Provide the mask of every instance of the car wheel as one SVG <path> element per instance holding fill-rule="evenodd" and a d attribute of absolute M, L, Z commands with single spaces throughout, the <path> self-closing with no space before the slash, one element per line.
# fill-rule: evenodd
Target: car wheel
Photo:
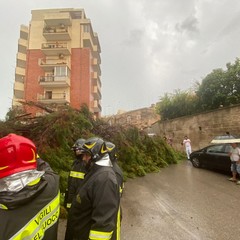
<path fill-rule="evenodd" d="M 200 168 L 201 166 L 201 164 L 198 158 L 194 157 L 191 161 L 192 161 L 192 165 L 197 168 Z"/>

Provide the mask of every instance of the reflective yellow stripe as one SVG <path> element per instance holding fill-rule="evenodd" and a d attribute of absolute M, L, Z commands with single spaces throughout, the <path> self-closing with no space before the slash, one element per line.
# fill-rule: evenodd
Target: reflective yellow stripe
<path fill-rule="evenodd" d="M 109 232 L 103 232 L 91 230 L 89 235 L 89 239 L 92 240 L 107 240 L 111 239 L 113 231 Z"/>
<path fill-rule="evenodd" d="M 21 229 L 13 236 L 8 240 L 38 240 L 43 239 L 45 231 L 56 223 L 59 217 L 60 209 L 60 193 L 58 193 L 58 195 L 48 204 L 43 208 Z"/>
<path fill-rule="evenodd" d="M 85 173 L 81 172 L 71 171 L 70 174 L 71 177 L 75 178 L 84 179 Z"/>
<path fill-rule="evenodd" d="M 67 203 L 66 207 L 69 208 L 71 208 L 71 203 Z"/>
<path fill-rule="evenodd" d="M 117 217 L 117 223 L 116 236 L 116 240 L 120 240 L 120 235 L 121 225 L 120 212 L 120 208 L 119 206 Z"/>
<path fill-rule="evenodd" d="M 8 166 L 3 166 L 5 167 L 0 167 L 0 171 L 1 170 L 8 168 Z"/>
<path fill-rule="evenodd" d="M 2 204 L 0 204 L 0 209 L 2 209 L 7 210 L 8 208 L 6 205 Z"/>
<path fill-rule="evenodd" d="M 37 184 L 41 179 L 42 178 L 37 178 L 37 179 L 27 184 L 28 186 L 32 186 Z"/>

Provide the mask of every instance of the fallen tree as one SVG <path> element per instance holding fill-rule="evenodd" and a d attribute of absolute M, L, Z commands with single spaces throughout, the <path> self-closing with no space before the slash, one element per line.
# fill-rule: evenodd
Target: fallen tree
<path fill-rule="evenodd" d="M 15 133 L 30 138 L 36 144 L 38 152 L 41 158 L 48 162 L 51 166 L 60 176 L 60 189 L 63 193 L 66 188 L 68 175 L 74 156 L 71 148 L 74 142 L 79 138 L 88 138 L 94 136 L 99 136 L 107 141 L 111 141 L 117 146 L 119 155 L 119 164 L 123 171 L 125 180 L 131 178 L 138 176 L 143 176 L 151 172 L 156 172 L 170 164 L 175 163 L 181 158 L 181 154 L 175 151 L 160 137 L 151 137 L 136 128 L 132 127 L 124 128 L 119 125 L 112 126 L 100 119 L 95 120 L 85 105 L 79 111 L 66 106 L 54 111 L 49 110 L 47 115 L 35 117 L 23 112 L 19 112 L 12 110 L 6 115 L 6 120 L 0 122 L 0 138 L 10 133 Z"/>

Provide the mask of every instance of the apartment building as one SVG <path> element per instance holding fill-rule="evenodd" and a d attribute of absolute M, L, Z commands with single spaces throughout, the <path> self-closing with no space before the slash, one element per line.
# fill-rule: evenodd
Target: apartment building
<path fill-rule="evenodd" d="M 80 109 L 83 104 L 87 105 L 89 109 L 97 118 L 101 116 L 101 67 L 100 69 L 101 60 L 100 56 L 101 50 L 99 42 L 98 35 L 93 31 L 91 21 L 87 18 L 83 9 L 74 9 L 54 9 L 32 10 L 32 17 L 28 27 L 21 25 L 20 30 L 20 38 L 18 42 L 18 50 L 16 64 L 14 90 L 14 94 L 12 103 L 13 107 L 24 107 L 27 112 L 36 115 L 44 114 L 44 110 L 36 107 L 23 104 L 25 102 L 33 102 L 45 106 L 53 106 L 68 105 L 76 109 Z"/>

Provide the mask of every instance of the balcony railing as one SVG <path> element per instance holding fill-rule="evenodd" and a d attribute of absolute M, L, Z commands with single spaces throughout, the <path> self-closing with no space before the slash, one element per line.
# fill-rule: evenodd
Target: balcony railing
<path fill-rule="evenodd" d="M 63 25 L 62 27 L 45 27 L 43 30 L 43 36 L 44 36 L 46 40 L 51 41 L 57 40 L 62 41 L 67 41 L 71 40 L 71 36 L 70 33 L 69 28 Z"/>
<path fill-rule="evenodd" d="M 61 104 L 65 103 L 69 103 L 69 100 L 67 95 L 66 92 L 57 93 L 51 92 L 47 92 L 43 95 L 39 94 L 38 93 L 37 100 L 44 103 L 57 103 Z"/>
<path fill-rule="evenodd" d="M 62 43 L 57 41 L 56 42 L 48 43 L 43 43 L 42 46 L 42 50 L 45 55 L 50 56 L 58 56 L 62 54 L 65 55 L 70 55 L 71 53 L 68 47 L 68 44 L 66 42 Z"/>
<path fill-rule="evenodd" d="M 40 76 L 39 79 L 39 84 L 44 87 L 60 88 L 63 87 L 65 88 L 70 86 L 70 80 L 68 76 L 57 76 L 51 75 L 53 76 Z"/>
<path fill-rule="evenodd" d="M 39 66 L 40 66 L 47 72 L 49 72 L 55 68 L 53 67 L 60 66 L 67 66 L 69 69 L 69 63 L 67 59 L 65 59 L 63 55 L 58 57 L 60 58 L 58 59 L 39 59 Z M 61 58 L 62 56 L 62 60 Z"/>

